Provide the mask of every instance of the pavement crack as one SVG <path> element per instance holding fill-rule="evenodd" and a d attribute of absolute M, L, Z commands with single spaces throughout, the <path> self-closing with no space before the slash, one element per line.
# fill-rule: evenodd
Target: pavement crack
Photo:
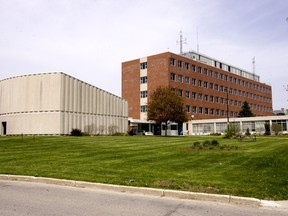
<path fill-rule="evenodd" d="M 181 203 L 176 206 L 174 207 L 176 208 L 174 208 L 168 212 L 164 215 L 162 216 L 170 216 L 178 210 L 183 203 Z"/>

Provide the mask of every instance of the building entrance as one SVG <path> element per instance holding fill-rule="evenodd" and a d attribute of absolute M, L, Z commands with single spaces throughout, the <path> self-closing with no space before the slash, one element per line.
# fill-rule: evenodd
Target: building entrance
<path fill-rule="evenodd" d="M 7 131 L 7 122 L 2 122 L 2 135 L 6 135 Z"/>

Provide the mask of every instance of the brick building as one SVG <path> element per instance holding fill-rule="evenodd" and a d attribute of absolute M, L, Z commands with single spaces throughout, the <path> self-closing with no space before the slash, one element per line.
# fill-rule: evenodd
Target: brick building
<path fill-rule="evenodd" d="M 167 52 L 138 59 L 122 63 L 122 97 L 128 101 L 128 116 L 137 119 L 145 120 L 147 116 L 147 102 L 150 93 L 154 91 L 159 86 L 170 86 L 178 91 L 180 96 L 184 98 L 187 113 L 195 120 L 205 119 L 226 118 L 228 113 L 229 117 L 237 117 L 239 111 L 240 111 L 244 101 L 248 102 L 253 113 L 257 116 L 266 116 L 273 115 L 272 108 L 272 93 L 271 86 L 260 82 L 260 77 L 257 75 L 196 52 L 192 51 L 179 55 Z M 228 98 L 228 106 L 226 104 Z"/>

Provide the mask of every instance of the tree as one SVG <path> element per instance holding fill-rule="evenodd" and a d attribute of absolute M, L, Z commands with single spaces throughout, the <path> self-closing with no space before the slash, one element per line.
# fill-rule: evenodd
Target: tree
<path fill-rule="evenodd" d="M 184 107 L 184 102 L 182 97 L 179 97 L 178 93 L 173 89 L 170 87 L 159 87 L 150 95 L 149 96 L 147 108 L 148 109 L 147 114 L 147 119 L 156 121 L 158 123 L 164 122 L 166 127 L 165 128 L 165 136 L 167 136 L 167 130 L 168 122 L 171 121 L 179 123 L 179 124 L 188 121 L 188 117 Z"/>
<path fill-rule="evenodd" d="M 281 125 L 276 123 L 272 123 L 272 131 L 275 133 L 276 137 L 279 133 L 280 131 L 281 133 L 282 129 Z"/>
<path fill-rule="evenodd" d="M 242 106 L 240 111 L 238 115 L 238 117 L 254 117 L 255 115 L 253 114 L 247 101 L 244 101 L 243 106 Z"/>

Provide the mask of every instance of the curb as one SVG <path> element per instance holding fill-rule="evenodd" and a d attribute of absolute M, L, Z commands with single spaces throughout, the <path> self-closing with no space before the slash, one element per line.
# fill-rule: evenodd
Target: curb
<path fill-rule="evenodd" d="M 259 199 L 234 196 L 226 195 L 213 194 L 190 192 L 185 191 L 169 190 L 159 189 L 139 187 L 127 186 L 115 185 L 99 183 L 93 183 L 89 182 L 79 181 L 60 179 L 41 177 L 26 176 L 10 175 L 0 175 L 0 180 L 20 181 L 29 182 L 50 184 L 54 185 L 67 186 L 79 188 L 83 188 L 96 189 L 106 190 L 118 192 L 132 193 L 146 195 L 175 198 L 184 199 L 204 201 L 209 201 L 233 204 L 258 207 L 263 206 L 272 206 L 277 207 L 276 203 L 272 201 L 261 200 Z"/>

